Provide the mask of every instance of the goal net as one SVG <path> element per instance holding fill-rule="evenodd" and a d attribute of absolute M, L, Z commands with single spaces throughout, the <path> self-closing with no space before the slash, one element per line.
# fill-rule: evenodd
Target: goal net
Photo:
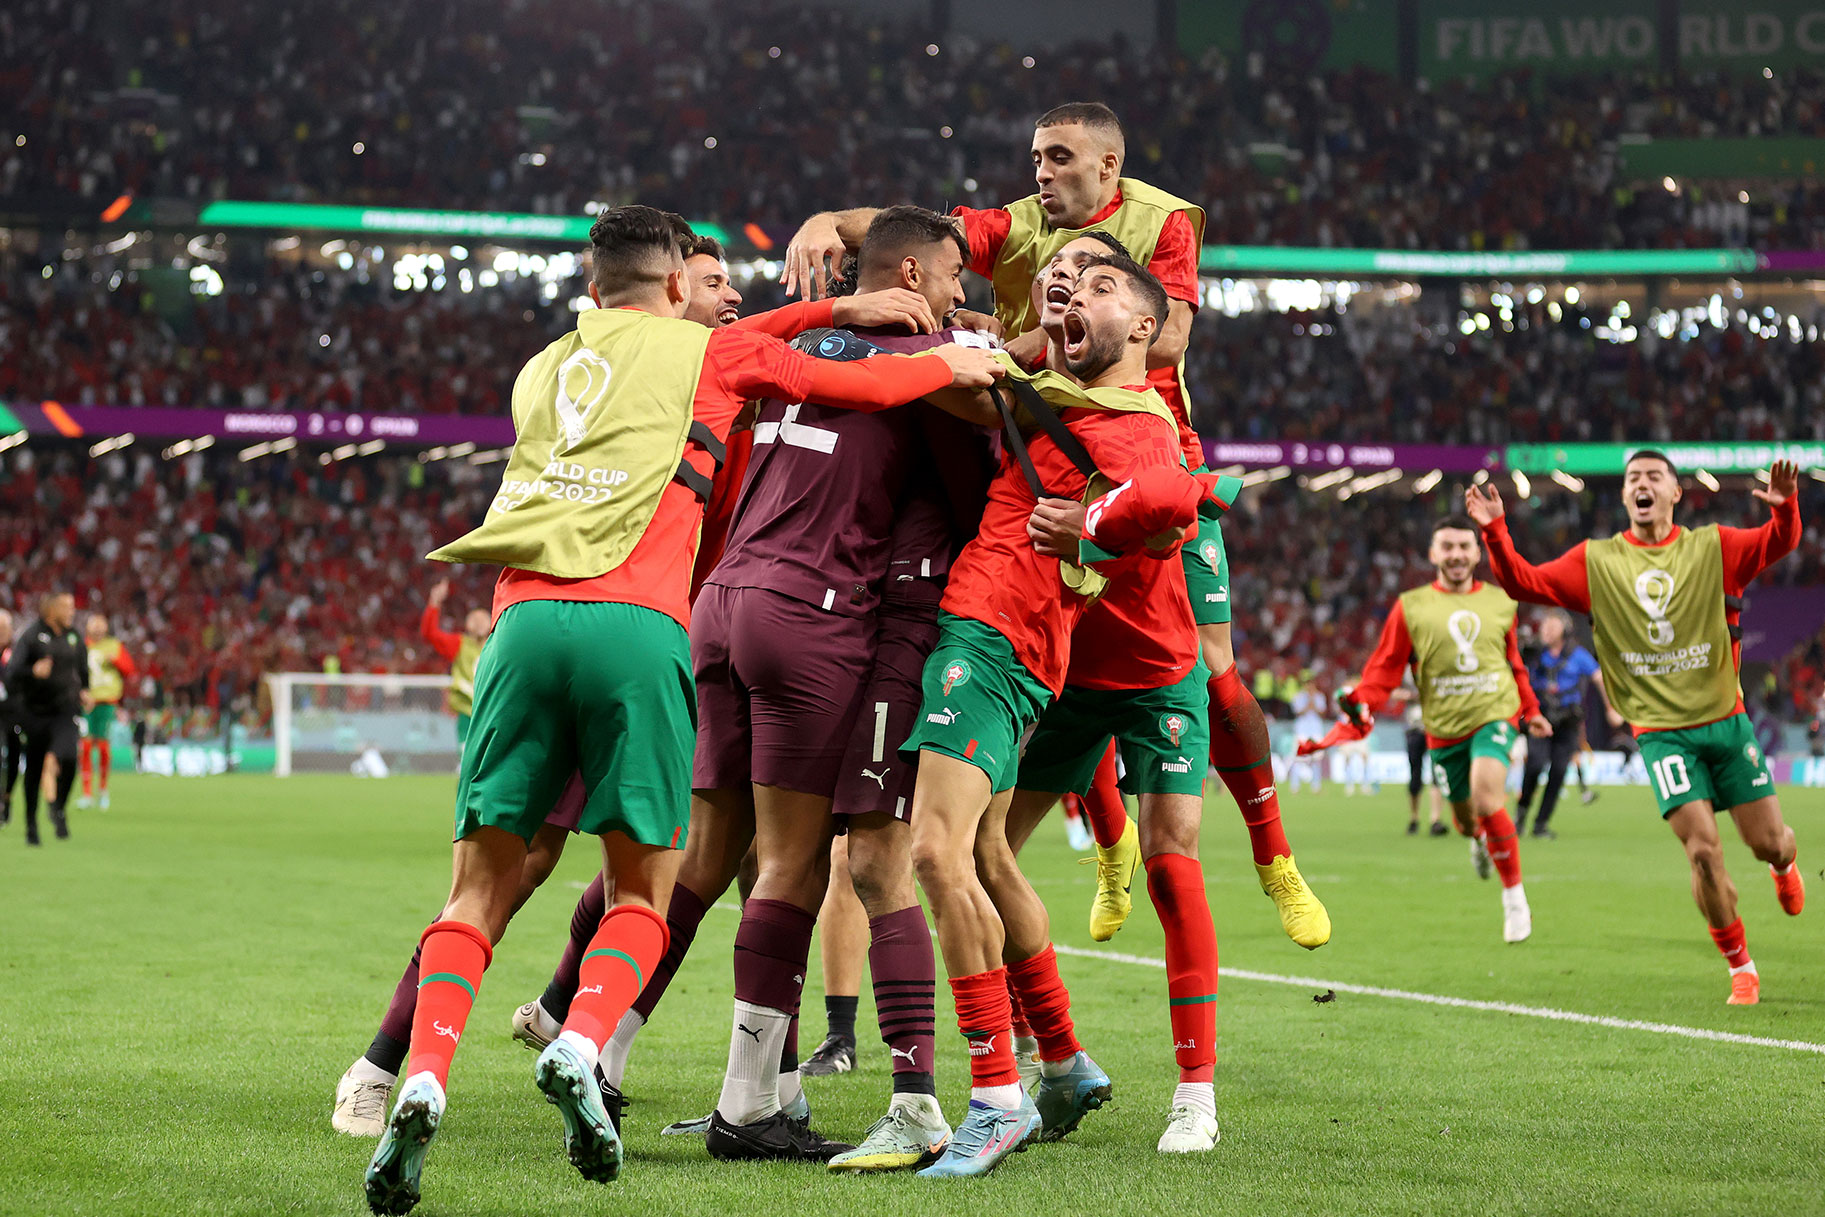
<path fill-rule="evenodd" d="M 276 774 L 309 773 L 357 773 L 368 777 L 389 773 L 455 773 L 460 757 L 453 714 L 445 707 L 449 676 L 298 673 L 273 673 L 266 676 L 272 695 Z"/>

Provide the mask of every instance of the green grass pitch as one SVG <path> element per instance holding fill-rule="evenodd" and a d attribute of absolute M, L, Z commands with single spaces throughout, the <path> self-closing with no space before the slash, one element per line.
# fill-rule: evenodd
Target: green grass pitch
<path fill-rule="evenodd" d="M 987 1181 L 945 1184 L 904 1177 L 833 1178 L 810 1166 L 713 1164 L 698 1143 L 657 1135 L 661 1124 L 705 1111 L 715 1097 L 729 1031 L 731 911 L 712 911 L 680 976 L 636 1049 L 628 1071 L 630 1164 L 616 1185 L 587 1185 L 563 1161 L 558 1119 L 531 1085 L 532 1056 L 507 1038 L 511 1010 L 541 991 L 593 853 L 576 847 L 501 945 L 453 1070 L 450 1111 L 427 1164 L 422 1214 L 758 1214 L 1510 1213 L 1799 1214 L 1824 1211 L 1825 1055 L 1346 993 L 1316 1004 L 1314 986 L 1229 977 L 1222 986 L 1218 1099 L 1224 1139 L 1212 1154 L 1167 1161 L 1153 1152 L 1175 1080 L 1160 969 L 1115 959 L 1063 958 L 1081 1038 L 1115 1080 L 1116 1100 L 1066 1141 L 1018 1155 Z M 365 1213 L 358 1184 L 373 1143 L 334 1135 L 327 1123 L 334 1081 L 365 1045 L 417 934 L 446 894 L 449 780 L 231 777 L 197 781 L 124 777 L 109 812 L 75 812 L 73 839 L 26 851 L 17 819 L 0 840 L 0 1213 Z M 1723 827 L 1764 995 L 1759 1008 L 1726 1008 L 1726 971 L 1690 901 L 1683 857 L 1642 790 L 1608 790 L 1594 807 L 1564 807 L 1558 842 L 1522 844 L 1536 933 L 1526 945 L 1503 945 L 1496 887 L 1473 877 L 1460 839 L 1404 836 L 1404 790 L 1349 800 L 1334 791 L 1286 798 L 1286 821 L 1304 871 L 1333 913 L 1334 941 L 1309 955 L 1286 940 L 1249 864 L 1244 831 L 1226 794 L 1211 797 L 1202 851 L 1226 967 L 1825 1044 L 1824 792 L 1785 791 L 1816 905 L 1798 920 L 1780 914 L 1767 874 Z M 859 1071 L 806 1083 L 819 1128 L 854 1137 L 884 1106 L 888 1068 L 864 990 Z M 1093 869 L 1078 867 L 1056 822 L 1042 827 L 1028 860 L 1060 944 L 1083 948 Z M 968 1069 L 946 1004 L 939 1009 L 940 1095 L 954 1120 L 964 1103 Z M 1162 935 L 1137 883 L 1136 914 L 1107 950 L 1158 958 Z M 805 999 L 805 1050 L 823 1031 L 816 965 Z"/>

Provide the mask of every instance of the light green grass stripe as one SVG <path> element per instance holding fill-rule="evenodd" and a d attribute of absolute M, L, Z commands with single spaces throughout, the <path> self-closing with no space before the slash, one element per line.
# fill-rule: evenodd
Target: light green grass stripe
<path fill-rule="evenodd" d="M 645 982 L 642 970 L 634 958 L 622 951 L 610 948 L 601 948 L 588 952 L 583 958 L 582 962 L 586 963 L 589 959 L 599 956 L 607 956 L 620 959 L 634 970 L 637 982 L 637 988 L 643 989 Z"/>
<path fill-rule="evenodd" d="M 440 972 L 421 977 L 419 984 L 420 989 L 431 983 L 444 982 L 457 984 L 467 991 L 473 1001 L 476 996 L 475 989 L 469 981 L 460 975 L 446 972 Z"/>

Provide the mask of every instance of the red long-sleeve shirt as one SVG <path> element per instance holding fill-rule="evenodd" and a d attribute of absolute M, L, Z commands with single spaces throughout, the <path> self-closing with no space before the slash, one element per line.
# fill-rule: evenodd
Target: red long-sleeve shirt
<path fill-rule="evenodd" d="M 1561 556 L 1536 566 L 1518 554 L 1503 515 L 1482 530 L 1483 543 L 1497 582 L 1516 600 L 1563 608 L 1587 615 L 1591 612 L 1586 542 L 1580 542 Z M 1801 532 L 1797 495 L 1791 495 L 1771 511 L 1770 519 L 1756 528 L 1719 527 L 1725 596 L 1738 598 L 1761 572 L 1796 548 Z M 1655 545 L 1640 541 L 1630 531 L 1622 534 L 1628 543 L 1647 549 L 1671 544 L 1684 531 L 1676 525 L 1665 540 Z M 1725 602 L 1726 624 L 1734 628 L 1740 625 L 1740 608 Z M 1732 660 L 1740 672 L 1741 648 L 1739 640 L 1732 645 Z M 1744 710 L 1740 693 L 1733 714 Z"/>
<path fill-rule="evenodd" d="M 1372 713 L 1380 710 L 1403 682 L 1405 672 L 1414 660 L 1414 650 L 1401 603 L 1398 599 L 1390 611 L 1374 652 L 1365 666 L 1361 680 L 1353 691 L 1353 699 L 1362 704 Z M 1539 713 L 1539 704 L 1520 653 L 1516 626 L 1511 625 L 1505 637 L 1507 656 L 1518 687 L 1521 705 L 1518 718 L 1524 723 Z M 1445 740 L 1427 733 L 1428 747 L 1443 748 L 1459 742 L 1468 736 Z M 1435 582 L 1435 587 L 1449 595 L 1449 589 Z M 1474 591 L 1482 585 L 1474 580 L 1469 590 Z"/>
<path fill-rule="evenodd" d="M 792 349 L 775 337 L 730 325 L 711 334 L 693 403 L 693 414 L 723 443 L 747 399 L 769 397 L 799 402 L 813 396 L 830 405 L 847 403 L 864 410 L 889 408 L 951 385 L 950 365 L 936 355 L 886 356 L 851 362 L 820 360 Z M 616 568 L 593 578 L 567 579 L 509 567 L 504 568 L 496 586 L 493 607 L 495 620 L 510 606 L 528 599 L 627 603 L 665 613 L 689 629 L 691 577 L 705 505 L 686 487 L 674 481 L 664 489 L 656 514 L 629 556 Z M 687 445 L 685 459 L 705 477 L 713 476 L 713 459 L 700 445 Z"/>
<path fill-rule="evenodd" d="M 448 661 L 454 661 L 461 647 L 463 635 L 441 629 L 439 625 L 440 609 L 434 605 L 427 605 L 420 619 L 420 634 L 440 657 Z"/>

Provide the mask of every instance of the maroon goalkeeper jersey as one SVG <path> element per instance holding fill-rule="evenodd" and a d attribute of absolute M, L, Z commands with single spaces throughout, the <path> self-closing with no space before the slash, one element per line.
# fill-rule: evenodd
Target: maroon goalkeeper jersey
<path fill-rule="evenodd" d="M 769 398 L 761 404 L 754 426 L 752 456 L 735 508 L 723 557 L 705 583 L 735 588 L 764 588 L 843 615 L 862 616 L 876 609 L 887 573 L 897 513 L 930 455 L 921 414 L 934 408 L 920 403 L 870 414 Z M 959 329 L 918 336 L 895 331 L 858 329 L 853 332 L 883 350 L 910 354 L 958 340 Z"/>

